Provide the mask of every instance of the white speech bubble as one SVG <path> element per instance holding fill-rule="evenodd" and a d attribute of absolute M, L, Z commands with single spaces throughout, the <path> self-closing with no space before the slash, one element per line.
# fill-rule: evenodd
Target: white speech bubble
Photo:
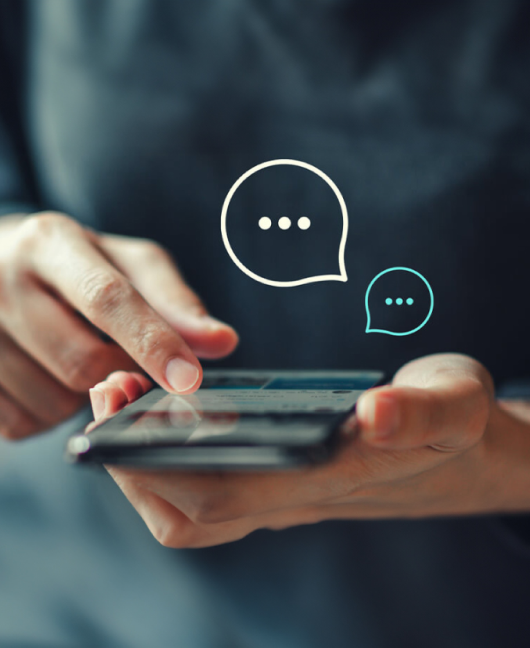
<path fill-rule="evenodd" d="M 221 217 L 221 229 L 223 242 L 228 253 L 235 265 L 249 277 L 261 283 L 276 287 L 292 287 L 316 282 L 333 281 L 347 282 L 348 278 L 345 267 L 345 250 L 348 232 L 348 211 L 343 197 L 337 186 L 326 174 L 316 167 L 307 163 L 291 159 L 276 159 L 256 165 L 241 176 L 234 184 L 228 193 L 223 205 Z M 325 181 L 335 194 L 340 206 L 343 220 L 343 228 L 338 253 L 339 274 L 318 275 L 292 281 L 277 281 L 268 279 L 254 273 L 241 262 L 233 250 L 228 237 L 226 224 L 229 205 L 235 193 L 244 181 L 254 174 L 269 167 L 282 165 L 301 167 L 315 174 Z"/>

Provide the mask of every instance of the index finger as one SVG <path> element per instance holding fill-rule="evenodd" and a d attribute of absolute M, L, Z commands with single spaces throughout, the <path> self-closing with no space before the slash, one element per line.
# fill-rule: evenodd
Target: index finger
<path fill-rule="evenodd" d="M 46 239 L 46 245 L 38 248 L 31 257 L 32 267 L 39 277 L 57 292 L 92 323 L 111 337 L 160 385 L 167 390 L 179 393 L 188 393 L 197 388 L 202 377 L 202 370 L 198 360 L 179 334 L 148 304 L 121 272 L 117 270 L 89 240 L 80 226 L 65 219 L 65 226 L 55 228 L 51 236 Z"/>

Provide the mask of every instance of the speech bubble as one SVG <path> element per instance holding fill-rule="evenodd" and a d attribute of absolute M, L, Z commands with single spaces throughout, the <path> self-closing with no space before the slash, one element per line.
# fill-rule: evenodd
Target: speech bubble
<path fill-rule="evenodd" d="M 348 233 L 348 212 L 343 196 L 334 182 L 322 171 L 316 167 L 301 161 L 290 159 L 276 159 L 256 165 L 241 176 L 230 189 L 223 204 L 221 216 L 221 229 L 223 242 L 228 253 L 235 265 L 245 274 L 256 281 L 273 287 L 293 287 L 316 282 L 331 281 L 346 282 L 348 279 L 345 266 L 345 250 Z M 324 199 L 337 202 L 341 212 L 336 215 L 340 219 L 338 243 L 333 252 L 334 259 L 338 259 L 338 272 L 334 273 L 325 272 L 298 278 L 274 279 L 263 276 L 264 272 L 256 272 L 247 267 L 258 255 L 242 249 L 243 242 L 239 244 L 240 251 L 237 255 L 233 246 L 233 233 L 229 236 L 227 223 L 230 219 L 229 210 L 236 193 L 248 179 L 265 170 L 281 166 L 301 169 L 319 177 L 318 183 L 324 180 L 325 186 L 318 189 L 322 195 L 322 189 L 330 194 Z M 250 204 L 254 205 L 256 201 L 246 197 L 239 206 L 239 213 L 245 211 L 245 218 L 251 220 L 255 236 L 260 237 L 258 245 L 270 244 L 273 237 L 282 236 L 290 241 L 287 247 L 282 247 L 290 267 L 297 267 L 297 258 L 293 262 L 292 257 L 298 254 L 298 261 L 310 256 L 309 249 L 304 247 L 311 236 L 322 236 L 322 227 L 319 231 L 315 225 L 318 221 L 322 226 L 322 218 L 330 218 L 333 208 L 325 210 L 314 208 L 313 212 L 305 210 L 298 213 L 287 213 L 296 207 L 296 201 L 293 197 L 294 189 L 289 193 L 290 186 L 289 182 L 279 182 L 278 196 L 286 195 L 290 197 L 289 203 L 277 209 L 271 207 L 271 213 L 246 213 L 244 206 Z M 257 192 L 249 194 L 252 198 L 274 197 L 274 188 L 265 192 L 265 185 L 261 184 Z M 278 271 L 282 266 L 276 262 L 279 256 L 271 253 L 271 264 Z M 321 204 L 320 200 L 315 200 L 314 205 Z M 245 263 L 241 258 L 242 254 L 246 255 Z M 299 194 L 307 193 L 299 190 Z"/>
<path fill-rule="evenodd" d="M 373 278 L 368 287 L 365 296 L 365 306 L 367 317 L 366 333 L 379 333 L 394 336 L 405 336 L 415 333 L 424 327 L 431 317 L 434 307 L 434 297 L 432 289 L 426 278 L 415 270 L 405 267 L 392 267 L 381 272 Z"/>

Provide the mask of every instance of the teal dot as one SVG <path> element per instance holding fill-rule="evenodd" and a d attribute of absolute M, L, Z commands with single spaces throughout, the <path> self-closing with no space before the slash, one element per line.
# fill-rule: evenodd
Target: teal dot
<path fill-rule="evenodd" d="M 387 305 L 391 305 L 393 302 L 392 298 L 386 298 L 385 302 Z"/>
<path fill-rule="evenodd" d="M 415 301 L 411 298 L 407 298 L 408 299 L 406 301 L 407 305 L 412 305 L 414 302 Z"/>
<path fill-rule="evenodd" d="M 403 299 L 401 298 L 397 298 L 396 300 L 396 304 L 398 305 L 402 305 L 403 303 Z"/>

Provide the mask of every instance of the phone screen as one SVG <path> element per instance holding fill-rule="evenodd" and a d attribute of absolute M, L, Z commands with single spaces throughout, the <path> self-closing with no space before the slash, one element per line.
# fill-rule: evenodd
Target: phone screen
<path fill-rule="evenodd" d="M 301 444 L 317 442 L 327 422 L 352 409 L 360 394 L 380 379 L 378 372 L 226 372 L 214 370 L 205 372 L 203 384 L 196 394 L 185 396 L 175 396 L 157 387 L 89 434 L 92 440 L 105 444 L 216 444 L 276 444 L 280 443 Z"/>

